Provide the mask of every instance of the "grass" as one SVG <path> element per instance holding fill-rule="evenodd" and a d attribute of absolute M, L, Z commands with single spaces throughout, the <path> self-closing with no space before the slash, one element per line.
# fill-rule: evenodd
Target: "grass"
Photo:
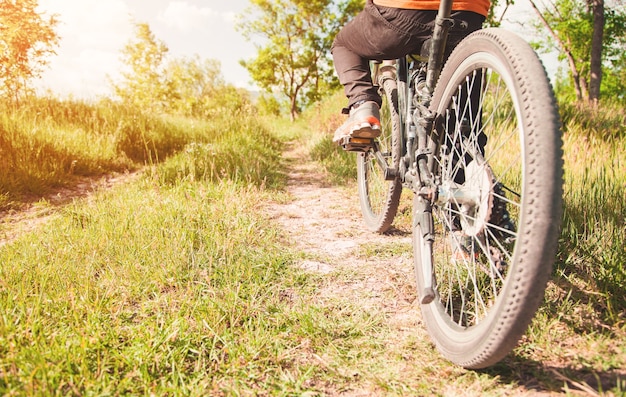
<path fill-rule="evenodd" d="M 287 348 L 289 341 L 273 341 L 269 336 L 287 326 L 289 308 L 281 299 L 281 289 L 297 282 L 297 276 L 282 272 L 290 258 L 273 245 L 275 230 L 267 223 L 261 223 L 254 213 L 259 193 L 255 188 L 243 189 L 231 183 L 199 186 L 184 182 L 167 189 L 147 178 L 140 185 L 126 186 L 100 196 L 90 205 L 77 204 L 67 207 L 57 219 L 36 235 L 28 236 L 2 250 L 0 257 L 2 281 L 0 300 L 4 314 L 0 322 L 0 351 L 3 358 L 0 368 L 0 392 L 32 395 L 67 394 L 165 394 L 174 391 L 199 395 L 206 389 L 241 386 L 227 383 L 238 374 L 263 378 L 268 364 Z"/>
<path fill-rule="evenodd" d="M 311 158 L 316 161 L 325 169 L 329 171 L 328 174 L 331 182 L 337 184 L 345 184 L 356 179 L 355 155 L 352 153 L 347 153 L 331 141 L 335 130 L 343 123 L 346 118 L 337 111 L 346 105 L 344 96 L 337 92 L 336 94 L 328 98 L 323 102 L 307 110 L 303 117 L 306 127 L 299 127 L 308 130 L 306 144 L 308 145 Z"/>
<path fill-rule="evenodd" d="M 626 305 L 621 295 L 626 287 L 626 271 L 624 267 L 626 260 L 626 206 L 624 198 L 626 197 L 626 168 L 626 132 L 614 139 L 606 140 L 593 136 L 584 136 L 582 131 L 570 128 L 565 137 L 566 164 L 565 207 L 563 230 L 561 237 L 561 261 L 557 269 L 558 274 L 564 282 L 584 291 L 597 293 L 587 295 L 588 304 L 600 312 L 603 321 L 610 324 L 620 323 L 624 324 L 626 313 Z"/>
<path fill-rule="evenodd" d="M 624 228 L 624 133 L 614 133 L 611 140 L 588 137 L 578 122 L 566 123 L 566 207 L 558 261 L 547 299 L 520 346 L 499 365 L 484 371 L 467 371 L 451 365 L 436 353 L 417 318 L 410 317 L 404 327 L 391 326 L 382 309 L 361 304 L 362 290 L 323 297 L 319 292 L 328 286 L 345 285 L 367 277 L 377 263 L 406 256 L 411 247 L 400 242 L 360 247 L 373 266 L 358 272 L 334 273 L 328 276 L 305 274 L 293 264 L 302 254 L 284 246 L 282 233 L 263 210 L 265 202 L 284 199 L 281 152 L 284 141 L 302 141 L 339 184 L 352 187 L 354 157 L 329 148 L 330 136 L 341 119 L 334 113 L 342 106 L 339 95 L 313 109 L 294 125 L 281 119 L 262 123 L 252 116 L 206 121 L 168 118 L 145 119 L 110 104 L 55 103 L 31 120 L 34 111 L 1 116 L 3 132 L 13 131 L 11 142 L 0 146 L 3 154 L 15 149 L 13 167 L 18 167 L 20 156 L 37 166 L 23 172 L 31 177 L 26 184 L 2 182 L 6 205 L 12 205 L 39 183 L 43 191 L 81 176 L 149 166 L 140 179 L 56 210 L 50 221 L 0 248 L 0 396 L 88 395 L 323 395 L 325 391 L 375 392 L 381 395 L 507 395 L 528 391 L 523 385 L 536 385 L 539 390 L 576 394 L 582 387 L 624 396 L 626 381 L 614 372 L 626 367 L 623 288 Z M 393 269 L 386 269 L 396 288 L 412 292 L 413 280 Z M 411 201 L 404 195 L 398 220 L 401 228 L 410 225 Z M 27 151 L 47 145 L 53 146 L 51 164 Z M 70 169 L 66 158 L 88 163 L 89 167 Z M 57 168 L 56 179 L 46 177 Z"/>
<path fill-rule="evenodd" d="M 367 359 L 361 352 L 364 347 L 381 348 L 369 335 L 379 333 L 384 324 L 379 314 L 337 302 L 331 306 L 310 302 L 317 282 L 291 265 L 294 254 L 283 247 L 277 228 L 261 211 L 263 202 L 283 195 L 279 153 L 283 146 L 274 133 L 248 117 L 227 123 L 219 119 L 221 133 L 188 143 L 159 163 L 151 162 L 139 182 L 129 183 L 63 207 L 48 223 L 0 248 L 0 395 L 172 395 L 243 394 L 298 395 L 324 389 L 328 383 L 349 384 L 354 379 L 348 363 L 354 358 Z M 64 130 L 58 130 L 59 138 L 64 138 Z M 293 139 L 288 132 L 281 139 Z M 217 127 L 207 123 L 206 130 Z"/>
<path fill-rule="evenodd" d="M 292 322 L 290 305 L 285 302 L 281 291 L 300 282 L 297 274 L 285 271 L 291 255 L 276 245 L 275 228 L 257 214 L 259 199 L 267 195 L 266 188 L 280 186 L 282 179 L 279 169 L 280 142 L 252 118 L 243 116 L 239 121 L 220 120 L 212 124 L 197 121 L 133 119 L 123 112 L 115 131 L 127 131 L 96 150 L 84 142 L 66 150 L 68 155 L 86 161 L 102 159 L 102 167 L 84 171 L 85 176 L 115 170 L 118 164 L 137 168 L 141 162 L 152 164 L 140 183 L 122 186 L 94 197 L 90 202 L 69 204 L 41 229 L 0 248 L 0 395 L 179 394 L 205 395 L 206 391 L 260 387 L 249 383 L 254 376 L 271 388 L 270 362 L 280 362 L 291 341 L 275 337 Z M 15 160 L 54 135 L 58 149 L 77 142 L 115 120 L 114 114 L 104 116 L 100 107 L 82 107 L 72 103 L 55 105 L 39 124 L 27 120 L 28 110 L 4 118 L 5 131 L 17 131 L 2 151 L 13 151 Z M 23 171 L 41 184 L 49 188 L 56 184 L 49 164 L 31 156 L 32 168 Z M 8 184 L 11 199 L 25 192 L 22 186 Z M 30 139 L 23 134 L 36 126 L 39 132 Z M 58 178 L 84 172 L 75 168 L 74 174 L 58 170 Z M 152 158 L 168 159 L 157 164 Z M 90 111 L 94 119 L 84 119 Z M 63 159 L 57 155 L 50 163 Z"/>
<path fill-rule="evenodd" d="M 219 124 L 171 117 L 145 115 L 135 110 L 112 102 L 104 101 L 95 104 L 78 101 L 62 101 L 52 98 L 33 98 L 18 109 L 4 103 L 5 112 L 0 115 L 0 203 L 0 209 L 8 209 L 16 207 L 32 198 L 44 195 L 57 187 L 71 185 L 80 177 L 101 175 L 135 170 L 147 164 L 154 164 L 178 152 L 188 143 L 212 141 L 220 132 Z"/>

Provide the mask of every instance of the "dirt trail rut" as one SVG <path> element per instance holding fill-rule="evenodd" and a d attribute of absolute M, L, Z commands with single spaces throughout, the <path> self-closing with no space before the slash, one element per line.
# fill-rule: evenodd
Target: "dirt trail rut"
<path fill-rule="evenodd" d="M 384 314 L 395 334 L 422 332 L 419 322 L 419 312 L 416 299 L 411 252 L 411 236 L 408 231 L 396 230 L 389 234 L 381 235 L 368 231 L 363 222 L 356 188 L 343 188 L 329 185 L 319 167 L 307 159 L 306 149 L 293 143 L 284 154 L 287 161 L 288 182 L 287 191 L 293 199 L 286 203 L 274 203 L 269 210 L 272 217 L 281 225 L 292 245 L 306 254 L 299 266 L 310 272 L 328 275 L 328 281 L 318 293 L 319 299 L 345 298 L 350 301 L 359 302 L 359 306 Z M 370 253 L 378 247 L 391 252 L 378 252 L 375 256 Z M 349 275 L 334 277 L 338 274 Z"/>

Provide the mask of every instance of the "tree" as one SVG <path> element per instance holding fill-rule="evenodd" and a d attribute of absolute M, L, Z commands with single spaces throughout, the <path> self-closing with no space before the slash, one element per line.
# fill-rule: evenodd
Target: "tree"
<path fill-rule="evenodd" d="M 125 102 L 148 112 L 153 111 L 162 111 L 167 102 L 167 84 L 165 80 L 165 66 L 164 62 L 168 49 L 164 42 L 156 39 L 148 24 L 144 23 L 135 24 L 136 32 L 136 38 L 128 43 L 122 51 L 122 60 L 129 69 L 122 73 L 124 80 L 120 85 L 114 85 L 115 94 Z"/>
<path fill-rule="evenodd" d="M 39 77 L 47 64 L 49 55 L 55 54 L 54 48 L 58 45 L 59 38 L 54 29 L 58 23 L 55 15 L 47 16 L 43 13 L 37 12 L 38 0 L 1 0 L 0 5 L 0 92 L 11 99 L 14 103 L 18 103 L 20 98 L 29 91 L 29 84 L 32 79 Z"/>
<path fill-rule="evenodd" d="M 363 0 L 345 0 L 338 4 L 331 0 L 251 0 L 251 6 L 246 12 L 238 27 L 247 39 L 251 40 L 253 36 L 258 36 L 264 40 L 264 45 L 257 45 L 257 58 L 240 62 L 249 72 L 254 80 L 268 94 L 280 94 L 288 98 L 291 118 L 295 119 L 302 108 L 319 99 L 328 89 L 338 86 L 329 52 L 334 36 L 342 25 L 362 8 Z"/>
<path fill-rule="evenodd" d="M 221 72 L 221 65 L 219 61 L 211 59 L 201 59 L 197 56 L 186 58 L 174 59 L 168 63 L 165 74 L 168 101 L 167 108 L 168 112 L 191 116 L 210 118 L 221 114 L 239 114 L 250 107 L 249 97 L 244 90 L 240 90 L 224 82 Z"/>
<path fill-rule="evenodd" d="M 626 44 L 626 13 L 615 2 L 612 6 L 603 0 L 558 0 L 551 4 L 550 8 L 541 9 L 531 0 L 531 4 L 539 18 L 541 23 L 537 28 L 547 30 L 551 38 L 538 45 L 543 49 L 551 49 L 555 47 L 560 51 L 562 58 L 567 59 L 572 83 L 575 91 L 577 100 L 595 103 L 599 100 L 602 88 L 607 86 L 602 82 L 605 71 L 613 65 L 617 65 L 615 61 L 623 57 L 623 49 Z M 612 74 L 612 70 L 607 71 Z"/>
<path fill-rule="evenodd" d="M 220 72 L 220 63 L 216 60 L 201 60 L 197 56 L 192 58 L 185 58 L 175 59 L 170 62 L 166 69 L 166 77 L 168 89 L 169 107 L 174 112 L 186 115 L 198 115 L 204 112 L 207 98 L 214 96 L 215 91 L 220 87 L 225 85 Z"/>
<path fill-rule="evenodd" d="M 212 117 L 219 114 L 231 114 L 249 110 L 251 106 L 247 93 L 225 83 L 221 73 L 219 60 L 202 60 L 197 56 L 182 58 L 167 59 L 168 47 L 154 36 L 148 24 L 136 24 L 136 37 L 130 41 L 122 51 L 123 61 L 127 69 L 123 74 L 124 80 L 120 85 L 113 85 L 118 97 L 127 104 L 147 112 L 175 114 L 198 117 Z"/>
<path fill-rule="evenodd" d="M 507 11 L 509 6 L 514 4 L 514 0 L 492 0 L 490 6 L 489 12 L 486 18 L 485 24 L 492 27 L 499 27 Z M 496 9 L 499 13 L 499 16 L 496 16 Z M 504 8 L 500 9 L 502 2 Z"/>

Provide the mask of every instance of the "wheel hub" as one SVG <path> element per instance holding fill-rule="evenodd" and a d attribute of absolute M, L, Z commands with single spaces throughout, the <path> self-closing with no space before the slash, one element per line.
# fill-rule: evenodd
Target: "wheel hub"
<path fill-rule="evenodd" d="M 463 232 L 469 236 L 477 236 L 484 230 L 490 217 L 491 213 L 493 174 L 489 166 L 485 163 L 479 164 L 479 161 L 471 161 L 465 168 L 465 182 L 463 185 L 463 189 L 471 192 L 472 196 L 476 198 L 475 204 L 463 204 L 460 209 L 461 215 L 460 219 Z"/>

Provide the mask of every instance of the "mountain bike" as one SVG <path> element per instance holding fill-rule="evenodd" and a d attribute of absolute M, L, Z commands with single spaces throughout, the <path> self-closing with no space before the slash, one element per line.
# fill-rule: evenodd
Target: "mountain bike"
<path fill-rule="evenodd" d="M 437 348 L 446 358 L 463 367 L 477 369 L 496 364 L 513 349 L 527 329 L 542 301 L 556 253 L 561 218 L 563 173 L 560 121 L 554 95 L 542 64 L 530 46 L 517 35 L 499 28 L 487 28 L 470 34 L 458 44 L 444 63 L 444 53 L 450 29 L 463 29 L 462 22 L 450 18 L 452 0 L 442 0 L 432 38 L 425 43 L 422 53 L 399 59 L 373 63 L 372 74 L 383 99 L 381 110 L 381 135 L 377 140 L 348 138 L 342 142 L 345 150 L 357 151 L 357 177 L 360 202 L 366 225 L 375 232 L 384 232 L 393 224 L 403 188 L 413 192 L 412 211 L 413 259 L 419 300 L 424 323 Z"/>

